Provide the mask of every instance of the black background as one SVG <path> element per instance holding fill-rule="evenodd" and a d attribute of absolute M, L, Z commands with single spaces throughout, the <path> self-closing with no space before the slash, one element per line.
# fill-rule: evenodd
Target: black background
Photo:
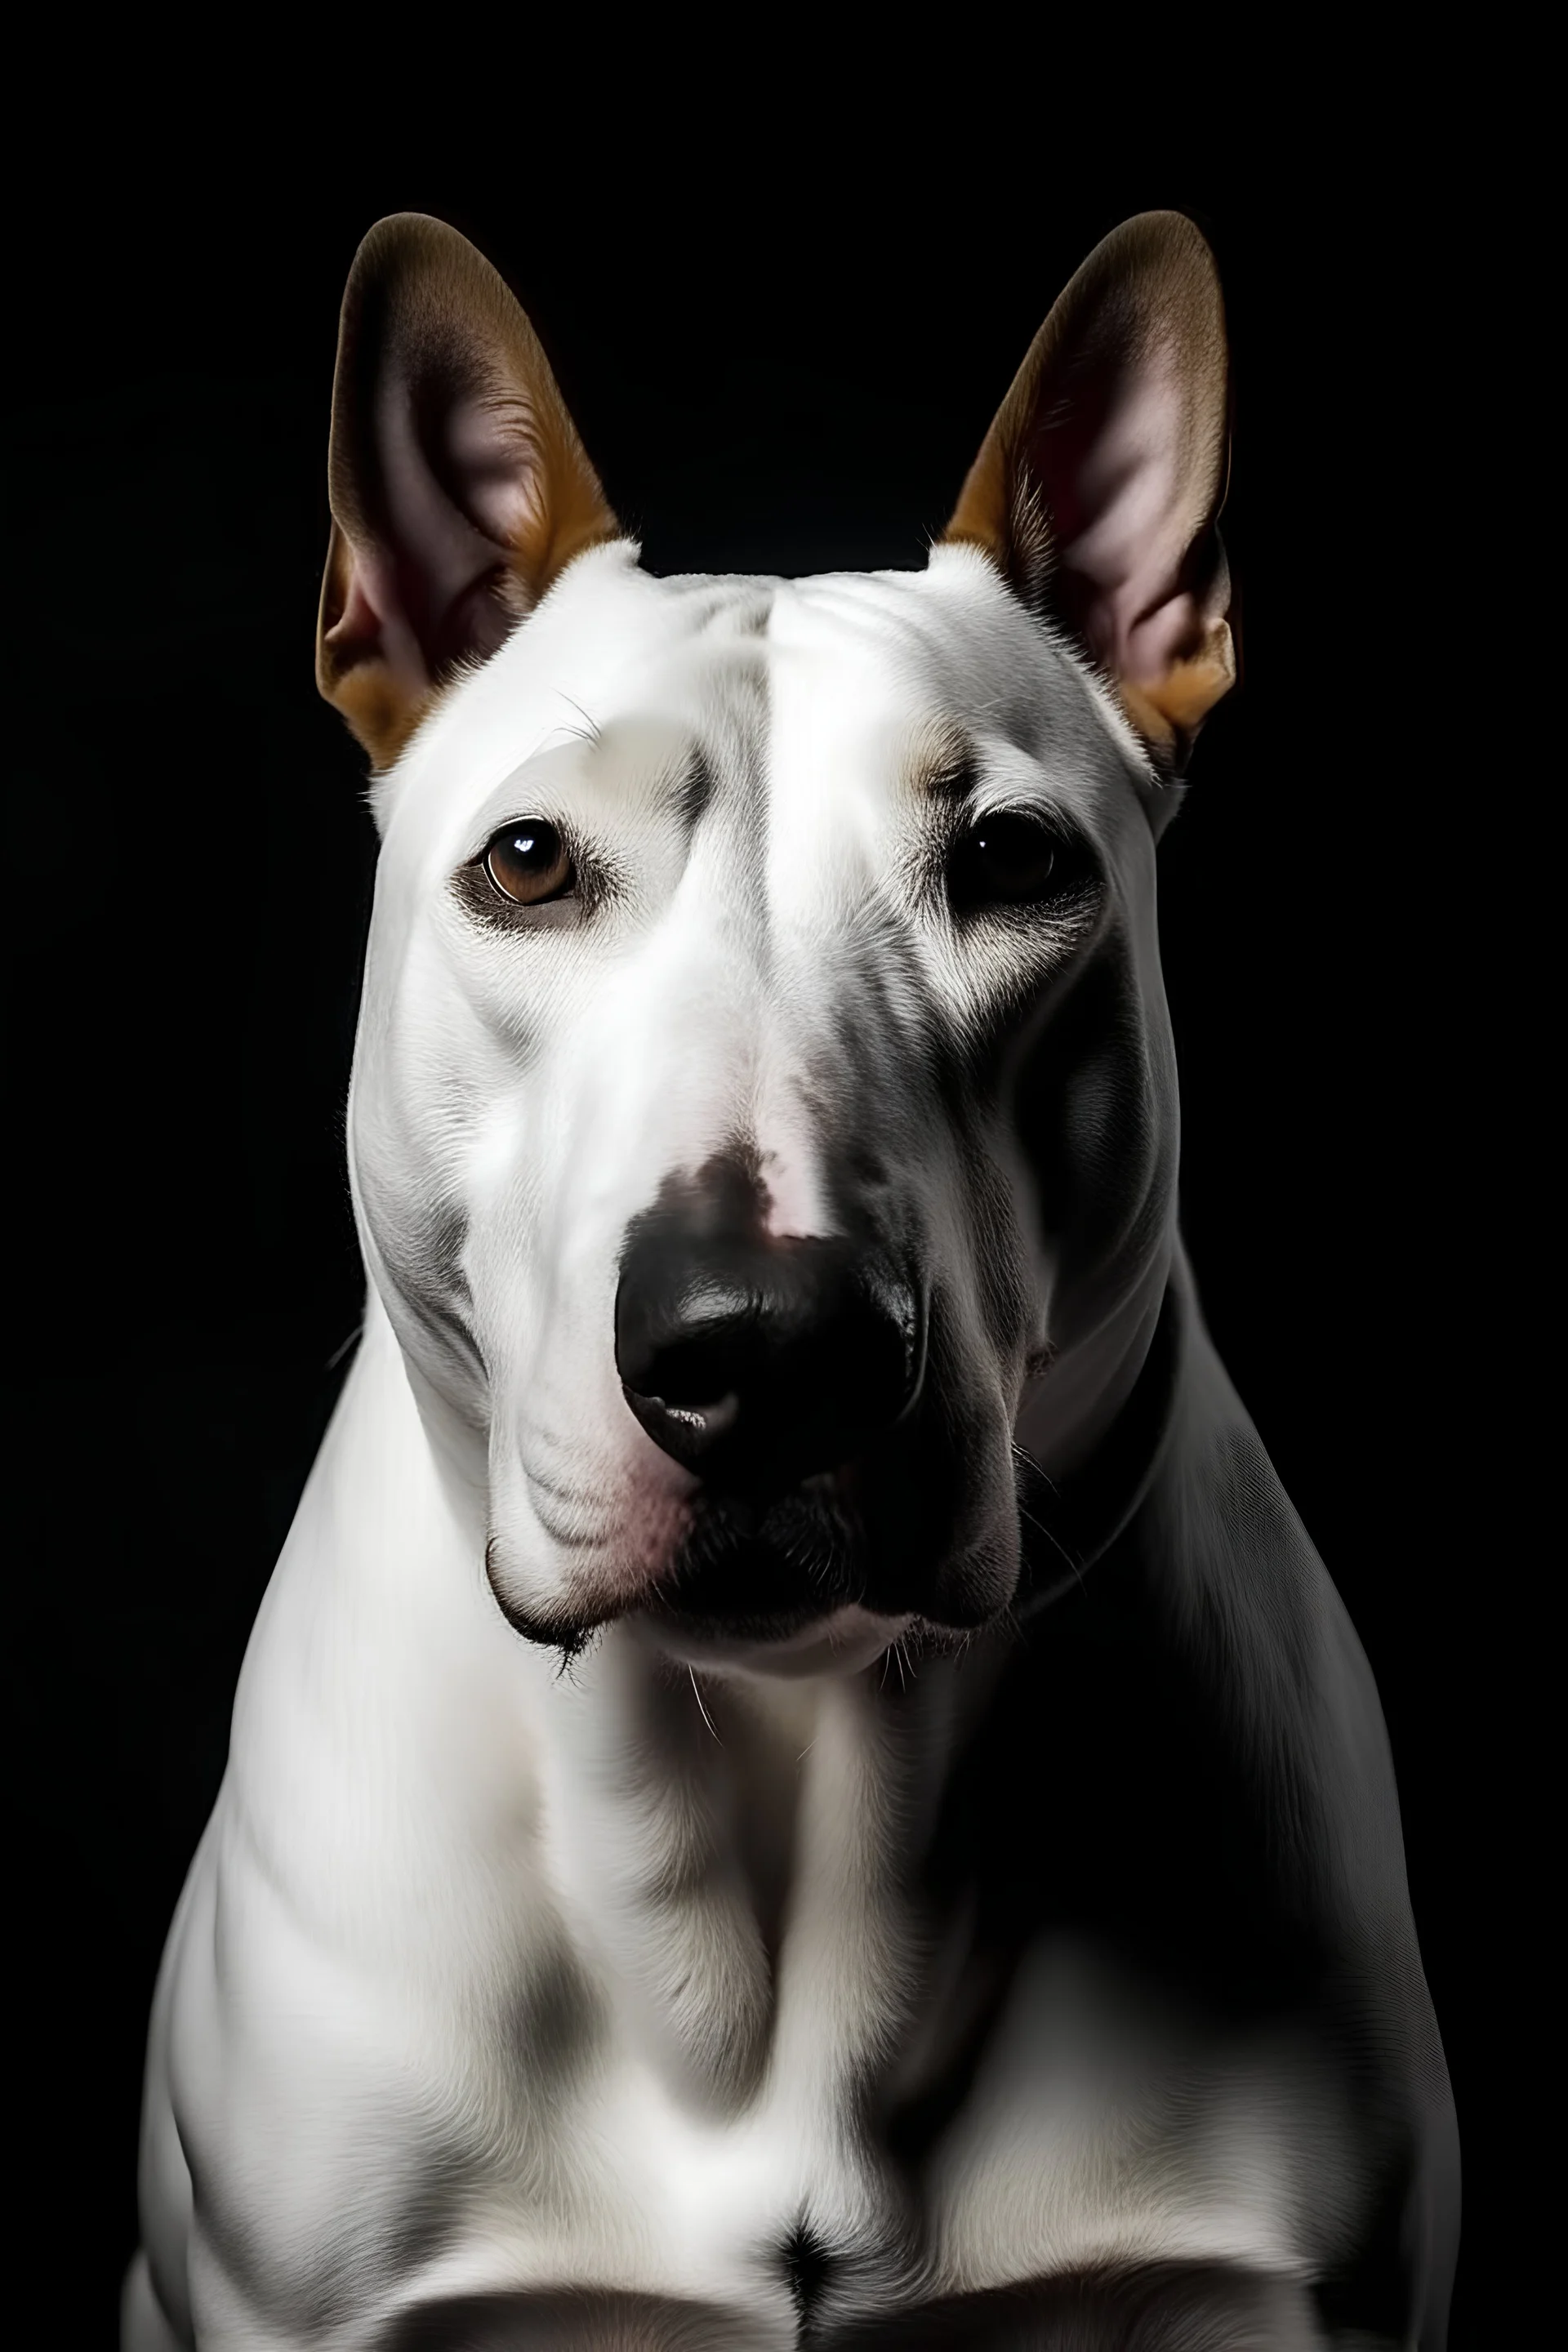
<path fill-rule="evenodd" d="M 1145 205 L 1186 209 L 1211 236 L 1226 282 L 1237 363 L 1237 436 L 1226 535 L 1239 593 L 1242 682 L 1199 746 L 1189 803 L 1162 848 L 1164 957 L 1184 1076 L 1184 1222 L 1211 1326 L 1287 1486 L 1347 1600 L 1378 1675 L 1400 1778 L 1414 1900 L 1467 2138 L 1467 2234 L 1456 2345 L 1498 2225 L 1479 2114 L 1488 2095 L 1467 1925 L 1495 1891 L 1473 1771 L 1473 1633 L 1457 1603 L 1483 1555 L 1454 1416 L 1455 1217 L 1466 1187 L 1455 1064 L 1474 1069 L 1472 991 L 1455 934 L 1455 840 L 1435 841 L 1432 598 L 1451 532 L 1429 363 L 1433 278 L 1411 246 L 1398 159 L 1372 163 L 1348 110 L 1296 162 L 1235 163 L 1220 128 L 1170 163 L 1108 137 L 1093 173 L 909 120 L 882 146 L 853 118 L 785 143 L 612 138 L 593 120 L 542 157 L 521 109 L 507 153 L 433 161 L 409 90 L 404 127 L 218 140 L 159 124 L 87 143 L 17 238 L 9 296 L 24 333 L 8 373 L 12 955 L 12 1428 L 20 1433 L 12 1679 L 14 1846 L 28 1907 L 16 2082 L 43 2229 L 74 2217 L 60 2284 L 78 2342 L 110 2342 L 114 2284 L 134 2242 L 134 2148 L 142 2033 L 162 1936 L 222 1769 L 233 1686 L 251 1619 L 340 1380 L 361 1297 L 342 1154 L 342 1119 L 374 856 L 361 757 L 311 684 L 336 305 L 359 235 L 386 210 L 435 211 L 468 233 L 520 291 L 616 504 L 656 571 L 918 565 L 1040 317 L 1096 238 Z M 1455 222 L 1443 268 L 1468 267 Z"/>

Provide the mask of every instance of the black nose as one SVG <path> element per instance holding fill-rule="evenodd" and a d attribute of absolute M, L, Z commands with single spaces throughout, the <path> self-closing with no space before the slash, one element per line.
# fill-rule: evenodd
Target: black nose
<path fill-rule="evenodd" d="M 616 1360 L 628 1404 L 644 1429 L 665 1452 L 714 1486 L 776 1490 L 845 1464 L 904 1415 L 918 1396 L 923 1360 L 923 1319 L 913 1286 L 879 1264 L 874 1254 L 839 1238 L 776 1238 L 709 1192 L 648 1213 L 629 1234 L 616 1303 Z"/>

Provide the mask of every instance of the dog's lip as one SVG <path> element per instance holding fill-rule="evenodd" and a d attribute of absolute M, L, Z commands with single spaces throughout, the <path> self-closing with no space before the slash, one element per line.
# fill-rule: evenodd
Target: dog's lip
<path fill-rule="evenodd" d="M 689 1560 L 646 1595 L 641 1612 L 665 1645 L 703 1656 L 765 1654 L 777 1670 L 794 1656 L 832 1643 L 847 1624 L 877 1615 L 847 1556 L 821 1559 L 814 1574 L 792 1561 L 786 1539 L 781 1546 L 777 1527 L 769 1527 L 770 1505 L 730 1496 L 717 1506 L 726 1538 L 696 1570 Z M 824 1487 L 837 1488 L 838 1480 L 824 1479 Z"/>

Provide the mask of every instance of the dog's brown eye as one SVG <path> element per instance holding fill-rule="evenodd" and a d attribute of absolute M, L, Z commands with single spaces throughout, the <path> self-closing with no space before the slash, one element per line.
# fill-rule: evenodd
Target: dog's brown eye
<path fill-rule="evenodd" d="M 575 879 L 569 856 L 557 830 L 544 820 L 526 819 L 506 825 L 492 837 L 481 860 L 489 881 L 505 898 L 521 905 L 531 905 L 565 895 Z"/>
<path fill-rule="evenodd" d="M 964 907 L 1001 902 L 1025 903 L 1057 895 L 1066 880 L 1070 861 L 1061 835 L 1035 816 L 1000 812 L 979 821 L 959 845 L 951 863 L 950 885 L 955 903 Z"/>

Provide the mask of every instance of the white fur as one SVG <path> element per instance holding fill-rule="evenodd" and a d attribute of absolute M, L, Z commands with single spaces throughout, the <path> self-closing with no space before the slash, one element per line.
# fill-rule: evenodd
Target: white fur
<path fill-rule="evenodd" d="M 487 1538 L 506 1591 L 531 1609 L 604 1595 L 629 1606 L 659 1571 L 689 1483 L 630 1418 L 615 1373 L 611 1319 L 620 1238 L 670 1170 L 698 1163 L 739 1124 L 761 1150 L 776 1232 L 828 1230 L 821 1114 L 803 1074 L 832 1044 L 847 941 L 880 959 L 889 1025 L 872 1059 L 896 1121 L 921 1002 L 961 1034 L 1030 956 L 1038 984 L 1058 949 L 995 936 L 982 953 L 910 897 L 908 877 L 928 814 L 907 761 L 923 727 L 958 722 L 982 746 L 988 803 L 1068 807 L 1106 858 L 1148 1016 L 1138 1063 L 1152 1127 L 1174 1132 L 1174 1071 L 1158 975 L 1145 763 L 1110 699 L 966 549 L 940 549 L 926 573 L 787 583 L 653 581 L 624 544 L 584 555 L 502 651 L 453 690 L 375 791 L 383 844 L 353 1087 L 350 1160 L 371 1286 L 363 1342 L 257 1622 L 239 1685 L 227 1774 L 169 1941 L 151 2045 L 142 2188 L 146 2261 L 127 2298 L 133 2352 L 177 2339 L 213 2352 L 361 2352 L 414 2303 L 488 2287 L 597 2283 L 737 2301 L 758 2347 L 794 2343 L 792 2306 L 770 2252 L 801 2210 L 868 2255 L 865 2291 L 981 2286 L 1104 2255 L 1220 2254 L 1301 2276 L 1351 2222 L 1357 2179 L 1348 2120 L 1297 2047 L 1262 2033 L 1231 2047 L 1071 1944 L 1041 1948 L 1024 1973 L 966 2111 L 938 2154 L 916 2229 L 852 2090 L 865 2074 L 916 2078 L 963 1987 L 963 1922 L 933 1951 L 910 1910 L 899 1861 L 999 1668 L 1000 1636 L 920 1664 L 912 1703 L 886 1707 L 898 1624 L 845 1621 L 797 1673 L 686 1675 L 634 1621 L 616 1622 L 571 1672 L 510 1632 L 485 1580 Z M 1104 1313 L 1066 1348 L 1041 1395 L 1025 1391 L 1025 1345 L 1052 1339 L 1056 1266 L 1017 1218 L 1037 1325 L 1002 1361 L 980 1326 L 973 1218 L 953 1138 L 928 1120 L 900 1144 L 1003 1449 L 1016 1424 L 1049 1467 L 1071 1467 L 1121 1402 L 1175 1259 L 1170 1170 L 1130 1230 Z M 525 813 L 577 824 L 612 849 L 625 894 L 591 926 L 555 908 L 524 935 L 476 928 L 448 887 L 498 824 Z M 481 1369 L 422 1317 L 396 1259 L 445 1219 L 458 1221 Z M 719 746 L 712 804 L 688 847 L 668 796 L 699 737 Z M 1198 1334 L 1188 1349 L 1187 1441 L 1239 1409 Z M 540 1523 L 545 1486 L 588 1544 L 568 1551 Z M 1194 2096 L 1210 2109 L 1196 2153 L 1170 2135 Z M 757 1892 L 773 1874 L 783 1911 L 773 1955 Z"/>

